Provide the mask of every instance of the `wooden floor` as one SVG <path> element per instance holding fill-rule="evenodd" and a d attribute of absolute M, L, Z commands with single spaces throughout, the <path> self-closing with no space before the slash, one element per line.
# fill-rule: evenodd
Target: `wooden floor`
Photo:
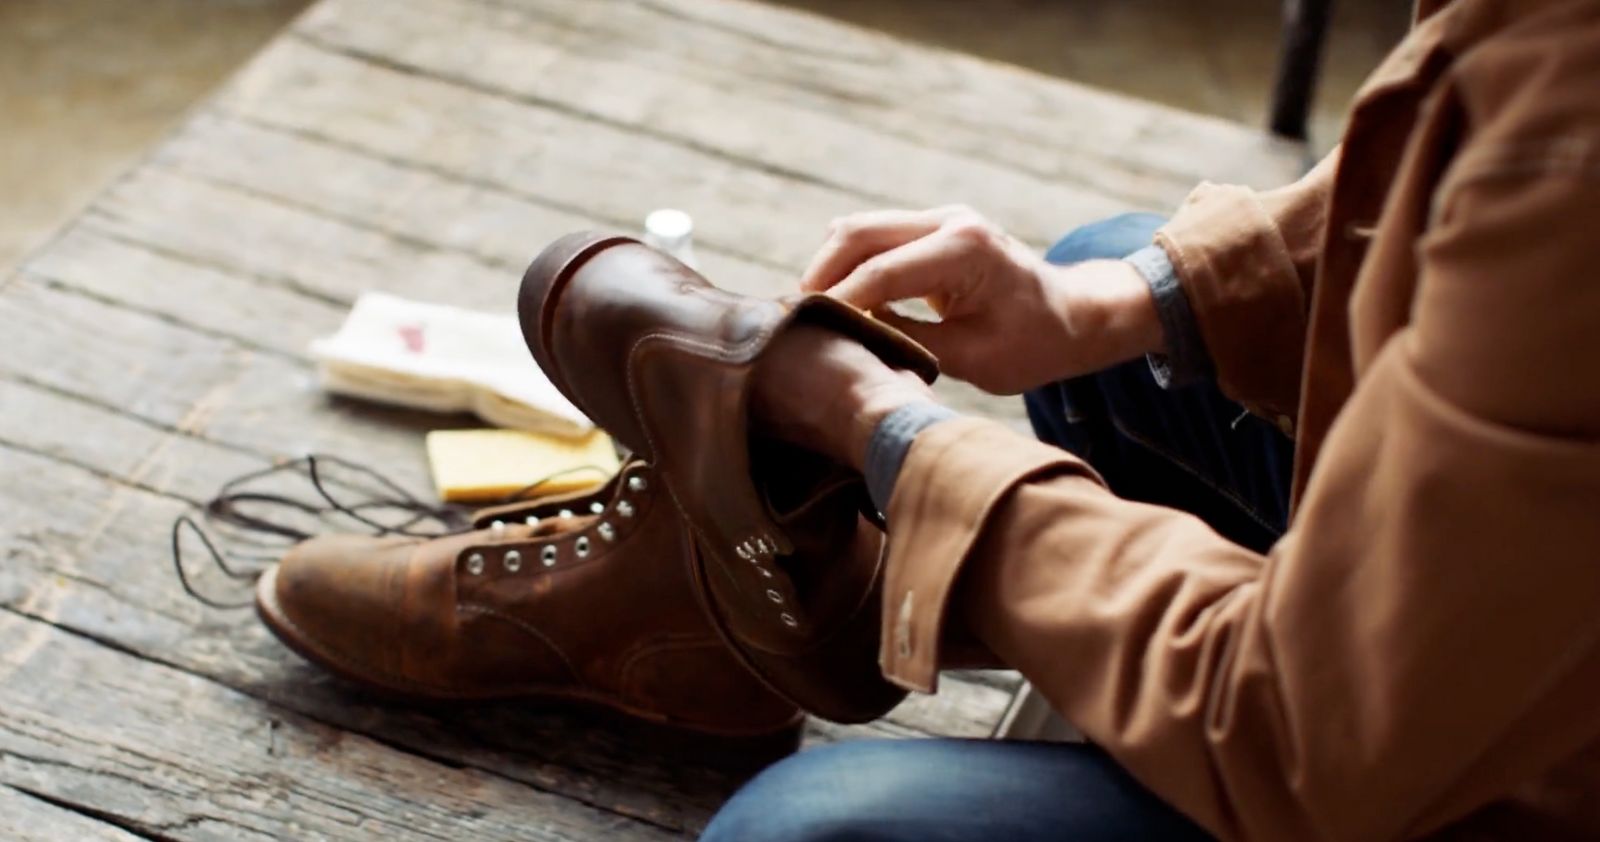
<path fill-rule="evenodd" d="M 13 276 L 0 280 L 0 550 L 0 836 L 9 839 L 656 839 L 692 836 L 737 784 L 788 747 L 694 739 L 577 712 L 502 705 L 447 712 L 386 706 L 353 695 L 280 648 L 249 612 L 208 610 L 185 597 L 168 569 L 169 524 L 231 477 L 312 450 L 375 462 L 416 489 L 427 489 L 420 435 L 441 420 L 326 399 L 316 389 L 306 343 L 333 330 L 358 292 L 373 289 L 493 310 L 509 309 L 522 266 L 543 243 L 574 228 L 635 228 L 650 208 L 675 205 L 695 214 L 702 267 L 716 283 L 756 294 L 787 290 L 831 217 L 857 209 L 967 202 L 1041 246 L 1073 225 L 1128 209 L 1169 209 L 1201 178 L 1275 184 L 1296 170 L 1300 153 L 1229 124 L 1148 106 L 743 0 L 324 0 Z M 806 740 L 986 734 L 1010 696 L 1004 675 L 947 681 L 939 697 L 913 699 L 879 723 L 850 729 L 815 723 Z M 948 385 L 946 395 L 967 409 L 1017 417 L 1017 406 Z"/>

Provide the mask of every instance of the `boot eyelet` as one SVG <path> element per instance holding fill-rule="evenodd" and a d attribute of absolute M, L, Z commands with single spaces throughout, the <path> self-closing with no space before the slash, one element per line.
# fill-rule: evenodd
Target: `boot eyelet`
<path fill-rule="evenodd" d="M 506 553 L 503 559 L 503 564 L 506 570 L 513 573 L 519 571 L 522 565 L 522 558 L 519 551 L 513 550 Z"/>
<path fill-rule="evenodd" d="M 553 545 L 546 545 L 541 552 L 541 559 L 544 566 L 549 567 L 556 565 L 558 552 L 557 548 Z"/>
<path fill-rule="evenodd" d="M 599 537 L 608 542 L 614 541 L 616 536 L 615 528 L 609 523 L 602 522 L 597 526 L 596 530 Z"/>
<path fill-rule="evenodd" d="M 485 563 L 483 555 L 479 553 L 473 553 L 467 559 L 465 567 L 467 571 L 470 575 L 478 575 L 482 573 L 485 567 Z"/>
<path fill-rule="evenodd" d="M 629 478 L 627 482 L 627 486 L 630 491 L 637 492 L 642 492 L 648 488 L 648 483 L 644 477 L 639 475 L 636 475 Z"/>
<path fill-rule="evenodd" d="M 597 515 L 601 514 L 605 511 L 605 507 L 603 503 L 596 501 L 597 502 L 592 502 L 589 508 L 590 512 Z"/>
<path fill-rule="evenodd" d="M 633 505 L 627 501 L 621 501 L 617 503 L 616 508 L 618 515 L 624 518 L 631 518 L 634 514 L 635 510 Z"/>
<path fill-rule="evenodd" d="M 573 512 L 569 509 L 562 509 L 558 511 L 557 516 L 564 519 L 566 518 L 570 518 L 573 516 Z"/>
<path fill-rule="evenodd" d="M 744 560 L 754 560 L 751 553 L 743 546 L 737 544 L 734 549 L 737 555 Z"/>
<path fill-rule="evenodd" d="M 537 527 L 540 522 L 540 518 L 535 515 L 528 515 L 525 520 L 526 525 L 530 527 Z"/>
<path fill-rule="evenodd" d="M 575 552 L 580 558 L 585 557 L 590 553 L 590 540 L 585 536 L 579 536 L 574 543 Z"/>
<path fill-rule="evenodd" d="M 766 592 L 767 597 L 773 602 L 777 604 L 782 604 L 784 600 L 782 595 L 776 589 L 768 589 Z"/>
<path fill-rule="evenodd" d="M 794 628 L 798 626 L 798 621 L 794 616 L 786 612 L 781 614 L 780 615 L 780 619 L 787 627 Z"/>

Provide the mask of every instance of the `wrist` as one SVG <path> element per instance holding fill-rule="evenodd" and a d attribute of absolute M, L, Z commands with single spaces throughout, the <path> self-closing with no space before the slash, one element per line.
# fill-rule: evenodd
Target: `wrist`
<path fill-rule="evenodd" d="M 756 373 L 750 399 L 750 412 L 763 433 L 799 445 L 857 470 L 864 468 L 867 446 L 879 423 L 893 411 L 909 403 L 932 400 L 932 391 L 917 375 L 891 368 L 860 344 L 832 331 L 802 324 L 776 338 Z"/>
<path fill-rule="evenodd" d="M 843 432 L 839 438 L 837 451 L 831 454 L 834 458 L 858 470 L 864 469 L 868 447 L 874 433 L 883 420 L 895 411 L 907 405 L 934 401 L 933 391 L 921 379 L 908 372 L 884 370 L 886 376 L 854 381 L 845 391 L 843 398 L 845 407 L 841 415 L 847 422 L 835 428 Z"/>
<path fill-rule="evenodd" d="M 1067 356 L 1076 358 L 1090 370 L 1096 370 L 1164 350 L 1165 335 L 1150 285 L 1135 267 L 1121 260 L 1092 260 L 1066 266 L 1050 266 L 1057 310 L 1061 314 L 1068 340 L 1081 350 Z"/>

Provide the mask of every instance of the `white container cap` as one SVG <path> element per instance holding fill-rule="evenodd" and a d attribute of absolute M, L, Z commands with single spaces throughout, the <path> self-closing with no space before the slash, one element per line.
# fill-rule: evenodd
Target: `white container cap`
<path fill-rule="evenodd" d="M 659 239 L 661 243 L 651 243 L 662 248 L 666 248 L 689 239 L 693 232 L 693 222 L 689 214 L 677 209 L 665 208 L 652 211 L 645 220 L 645 232 L 652 239 Z"/>
<path fill-rule="evenodd" d="M 668 253 L 691 267 L 696 265 L 692 241 L 693 221 L 689 214 L 679 209 L 666 208 L 653 211 L 646 217 L 644 227 L 644 240 L 648 245 Z"/>

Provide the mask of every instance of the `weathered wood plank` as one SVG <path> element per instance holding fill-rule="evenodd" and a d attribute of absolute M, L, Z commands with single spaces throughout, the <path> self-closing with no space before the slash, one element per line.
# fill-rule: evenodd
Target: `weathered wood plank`
<path fill-rule="evenodd" d="M 979 156 L 949 151 L 879 130 L 877 115 L 845 114 L 834 108 L 802 108 L 745 81 L 765 69 L 771 48 L 752 56 L 749 43 L 630 4 L 539 3 L 528 13 L 458 0 L 419 0 L 380 17 L 364 33 L 354 22 L 377 12 L 377 5 L 360 0 L 343 0 L 313 16 L 296 32 L 316 43 L 364 57 L 391 62 L 480 90 L 589 115 L 647 136 L 677 141 L 688 148 L 711 151 L 745 163 L 844 191 L 866 205 L 937 205 L 962 200 L 983 208 L 1024 236 L 1035 240 L 1058 233 L 1062 226 L 1151 202 L 1135 193 L 1083 186 L 1078 178 L 1047 179 Z M 415 41 L 415 36 L 446 19 L 456 20 L 465 42 Z M 705 68 L 699 61 L 721 62 L 729 53 L 750 59 L 746 65 Z M 632 36 L 628 30 L 643 25 L 652 31 Z M 1047 228 L 1034 224 L 1050 212 Z"/>
<path fill-rule="evenodd" d="M 292 360 L 305 360 L 310 341 L 335 331 L 348 311 L 349 302 L 332 300 L 321 292 L 307 294 L 298 282 L 291 285 L 250 273 L 247 268 L 203 263 L 191 257 L 129 240 L 87 217 L 66 227 L 50 249 L 37 255 L 19 274 L 33 282 L 92 298 L 119 309 L 128 309 L 223 339 L 233 339 L 251 349 L 276 354 Z"/>
<path fill-rule="evenodd" d="M 1003 161 L 1045 179 L 1076 183 L 1103 174 L 1102 190 L 1120 196 L 1128 177 L 1167 173 L 1183 186 L 1204 178 L 1229 178 L 1270 187 L 1286 172 L 1294 172 L 1303 155 L 1300 145 L 1281 141 L 1257 129 L 1108 92 L 1011 65 L 904 41 L 889 35 L 773 4 L 726 0 L 636 0 L 630 4 L 655 16 L 621 20 L 602 36 L 626 41 L 656 39 L 674 54 L 693 56 L 703 74 L 737 79 L 773 99 L 792 99 L 825 110 L 838 110 L 884 131 L 986 160 Z M 540 11 L 559 1 L 570 8 L 586 0 L 471 0 Z M 673 19 L 683 26 L 668 29 Z"/>
<path fill-rule="evenodd" d="M 0 785 L 0 833 L 11 842 L 61 842 L 68 839 L 84 842 L 136 842 L 141 838 L 116 827 L 55 805 L 8 786 Z"/>
<path fill-rule="evenodd" d="M 545 206 L 491 183 L 388 162 L 350 149 L 219 115 L 202 114 L 151 154 L 150 164 L 167 173 L 245 193 L 247 199 L 285 205 L 303 215 L 336 220 L 355 229 L 438 250 L 460 252 L 493 269 L 498 278 L 493 298 L 471 302 L 500 311 L 511 307 L 503 288 L 515 285 L 523 269 L 543 245 L 561 235 L 580 229 L 616 227 L 594 217 Z M 721 285 L 749 294 L 774 295 L 794 292 L 796 275 L 732 256 L 710 246 L 696 249 L 702 271 Z M 133 213 L 146 189 L 176 189 L 172 201 L 185 200 L 199 188 L 170 187 L 176 180 L 164 179 L 154 184 L 119 184 L 106 198 Z M 412 294 L 413 273 L 397 271 L 385 279 L 388 288 Z M 283 179 L 276 174 L 287 168 L 327 174 L 327 178 Z M 319 285 L 318 290 L 343 299 L 346 290 Z"/>
<path fill-rule="evenodd" d="M 619 227 L 632 228 L 650 209 L 669 204 L 687 209 L 698 221 L 696 240 L 756 262 L 793 270 L 809 258 L 830 218 L 877 204 L 852 194 L 746 165 L 740 162 L 561 111 L 537 108 L 516 100 L 329 52 L 302 40 L 279 40 L 237 77 L 213 107 L 281 128 L 359 148 L 390 160 L 413 161 L 477 181 L 497 183 L 527 198 L 561 208 L 580 208 Z M 781 212 L 785 225 L 773 224 Z"/>
<path fill-rule="evenodd" d="M 823 109 L 841 109 L 883 131 L 1010 165 L 1044 178 L 1095 186 L 1114 196 L 1147 176 L 1170 176 L 1171 180 L 1154 198 L 1203 178 L 1227 179 L 1257 186 L 1276 186 L 1304 169 L 1304 148 L 1248 126 L 1123 96 L 996 61 L 904 42 L 898 38 L 776 5 L 735 0 L 641 0 L 638 5 L 711 32 L 722 32 L 758 48 L 749 62 L 750 51 L 720 49 L 775 98 L 793 98 Z M 798 56 L 795 62 L 764 47 L 777 45 Z M 509 5 L 528 6 L 550 0 L 503 0 Z M 690 56 L 709 52 L 695 47 Z"/>
<path fill-rule="evenodd" d="M 377 23 L 376 0 L 341 0 L 321 6 L 296 26 L 297 34 L 425 72 L 537 98 L 614 120 L 871 193 L 878 184 L 899 192 L 959 183 L 978 204 L 1010 184 L 1043 199 L 1042 190 L 1059 189 L 1058 202 L 1023 209 L 1031 215 L 1082 192 L 1120 198 L 1135 206 L 1169 206 L 1200 178 L 1236 178 L 1265 187 L 1295 176 L 1305 159 L 1302 147 L 1260 131 L 955 53 L 911 47 L 886 35 L 761 3 L 707 2 L 594 3 L 589 0 L 405 0 L 406 14 Z M 442 25 L 470 32 L 459 43 L 425 36 Z M 967 176 L 937 173 L 941 156 Z M 911 184 L 896 184 L 895 173 L 906 173 Z"/>
<path fill-rule="evenodd" d="M 1302 165 L 1300 149 L 1236 125 L 1171 110 L 952 54 L 912 48 L 881 35 L 790 11 L 743 3 L 598 3 L 573 0 L 522 0 L 492 3 L 467 0 L 406 0 L 398 5 L 370 0 L 341 0 L 321 6 L 295 28 L 296 33 L 322 44 L 466 84 L 587 114 L 863 193 L 881 203 L 923 205 L 963 200 L 985 209 L 1029 240 L 1044 241 L 1072 225 L 1121 209 L 1169 209 L 1201 178 L 1235 178 L 1268 185 L 1291 179 Z M 445 24 L 465 33 L 460 40 L 425 37 Z"/>
<path fill-rule="evenodd" d="M 496 250 L 476 257 L 417 261 L 412 232 L 447 229 L 451 221 L 430 200 L 450 186 L 436 179 L 414 183 L 416 200 L 405 213 L 385 211 L 372 190 L 319 188 L 319 196 L 350 214 L 367 211 L 409 231 L 394 233 L 375 226 L 360 228 L 299 207 L 295 195 L 273 198 L 248 173 L 272 173 L 319 148 L 315 144 L 252 127 L 201 121 L 223 133 L 198 132 L 194 141 L 182 133 L 175 143 L 234 141 L 260 151 L 260 158 L 198 157 L 209 181 L 175 170 L 145 167 L 111 188 L 90 213 L 25 271 L 106 300 L 221 335 L 240 338 L 246 346 L 301 357 L 310 339 L 333 332 L 343 317 L 342 305 L 364 289 L 379 288 L 408 296 L 495 311 L 509 308 L 520 270 L 509 263 L 519 248 L 511 234 L 481 240 L 471 247 Z M 792 283 L 768 270 L 728 257 L 706 268 L 718 284 L 751 294 L 775 294 Z M 956 409 L 1023 423 L 1019 399 L 991 397 L 962 384 L 946 381 L 937 388 Z M 530 218 L 531 240 L 538 245 L 566 231 Z M 455 254 L 466 242 L 433 245 L 435 255 Z M 362 173 L 358 157 L 343 162 L 339 172 Z M 242 183 L 243 193 L 228 184 L 230 179 Z M 528 207 L 512 203 L 508 215 Z"/>
<path fill-rule="evenodd" d="M 419 437 L 441 416 L 387 409 L 329 397 L 316 388 L 312 371 L 304 362 L 251 349 L 228 337 L 199 333 L 172 321 L 24 280 L 0 297 L 0 328 L 17 347 L 30 349 L 26 355 L 0 355 L 0 374 L 77 397 L 165 428 L 202 436 L 266 457 L 290 457 L 312 452 L 330 452 L 364 458 L 417 489 L 428 488 Z M 261 322 L 256 329 L 269 332 L 274 326 Z M 83 432 L 86 441 L 96 438 L 91 430 Z"/>
<path fill-rule="evenodd" d="M 676 834 L 477 770 L 448 766 L 300 716 L 200 677 L 116 651 L 15 612 L 0 613 L 0 762 L 0 781 L 68 803 L 83 803 L 140 831 L 173 839 L 315 838 L 336 839 L 454 839 L 466 837 L 533 840 L 668 839 Z"/>
<path fill-rule="evenodd" d="M 521 269 L 492 262 L 458 250 L 351 223 L 236 190 L 177 175 L 161 168 L 146 167 L 136 170 L 106 192 L 89 210 L 84 218 L 89 225 L 190 261 L 255 277 L 260 282 L 292 288 L 334 303 L 346 303 L 367 289 L 392 289 L 423 299 L 505 311 L 513 305 Z"/>

